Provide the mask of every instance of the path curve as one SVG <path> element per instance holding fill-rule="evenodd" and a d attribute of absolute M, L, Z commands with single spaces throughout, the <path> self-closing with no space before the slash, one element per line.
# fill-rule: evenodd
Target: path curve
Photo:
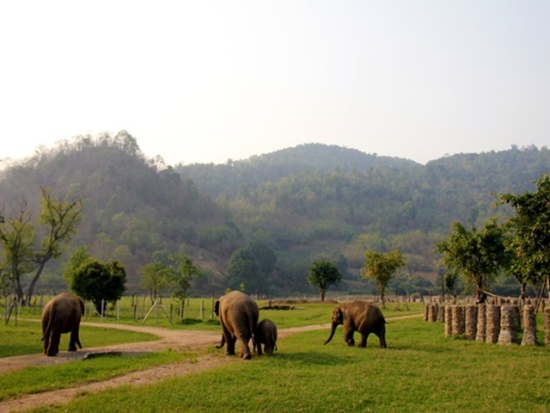
<path fill-rule="evenodd" d="M 188 351 L 198 350 L 218 344 L 221 336 L 219 332 L 204 331 L 174 330 L 158 327 L 82 322 L 81 325 L 104 328 L 110 328 L 148 333 L 158 336 L 159 341 L 130 343 L 117 345 L 89 348 L 75 352 L 62 351 L 55 357 L 46 357 L 42 354 L 36 354 L 10 357 L 1 359 L 0 374 L 21 369 L 28 366 L 54 365 L 83 359 L 91 355 L 112 352 L 120 352 L 124 353 L 160 351 L 169 349 Z M 109 380 L 91 383 L 72 388 L 56 390 L 49 392 L 29 395 L 0 402 L 0 412 L 19 412 L 41 406 L 57 406 L 67 403 L 76 396 L 83 393 L 94 393 L 110 388 L 126 384 L 137 386 L 146 384 L 169 378 L 195 373 L 240 360 L 238 357 L 227 357 L 220 355 L 199 356 L 194 362 L 186 362 L 163 365 L 122 375 Z M 331 324 L 322 324 L 280 329 L 278 337 L 283 338 L 294 333 L 324 329 L 330 329 Z M 420 314 L 388 318 L 387 321 L 401 319 L 421 317 L 421 313 Z"/>

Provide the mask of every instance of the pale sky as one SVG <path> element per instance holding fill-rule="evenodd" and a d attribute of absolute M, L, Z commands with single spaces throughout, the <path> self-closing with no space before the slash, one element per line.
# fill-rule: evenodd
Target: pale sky
<path fill-rule="evenodd" d="M 305 143 L 335 144 L 379 155 L 401 157 L 424 163 L 450 154 L 507 150 L 513 145 L 542 147 L 550 144 L 550 1 L 546 0 L 421 0 L 369 1 L 284 0 L 102 1 L 1 1 L 0 7 L 0 159 L 31 157 L 38 146 L 54 147 L 57 142 L 79 135 L 126 130 L 134 136 L 147 158 L 159 155 L 169 164 L 203 162 L 223 163 L 228 159 L 238 160 Z"/>

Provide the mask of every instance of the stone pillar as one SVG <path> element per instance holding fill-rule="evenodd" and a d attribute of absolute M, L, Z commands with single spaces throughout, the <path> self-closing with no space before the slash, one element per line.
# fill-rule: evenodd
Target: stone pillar
<path fill-rule="evenodd" d="M 451 337 L 452 335 L 452 306 L 448 305 L 446 306 L 445 307 L 445 337 Z"/>
<path fill-rule="evenodd" d="M 433 304 L 432 305 L 432 311 L 430 321 L 435 322 L 437 321 L 437 318 L 439 310 L 439 306 L 437 302 Z"/>
<path fill-rule="evenodd" d="M 445 313 L 447 306 L 441 305 L 438 310 L 437 315 L 437 321 L 440 322 L 444 322 L 445 320 Z"/>
<path fill-rule="evenodd" d="M 487 322 L 486 305 L 484 304 L 478 304 L 477 313 L 477 320 L 476 341 L 485 342 L 486 338 L 486 320 Z"/>
<path fill-rule="evenodd" d="M 424 317 L 423 315 L 424 321 L 428 321 L 429 317 L 429 314 L 431 305 L 430 303 L 426 303 L 425 305 L 424 312 Z"/>
<path fill-rule="evenodd" d="M 473 340 L 476 338 L 477 326 L 477 306 L 473 305 L 469 305 L 465 307 L 465 338 L 469 340 Z"/>
<path fill-rule="evenodd" d="M 526 305 L 523 309 L 523 321 L 524 331 L 522 340 L 521 345 L 536 345 L 536 319 L 535 308 L 531 305 Z"/>
<path fill-rule="evenodd" d="M 486 305 L 486 343 L 497 343 L 500 329 L 500 306 L 492 304 Z"/>
<path fill-rule="evenodd" d="M 452 307 L 452 335 L 465 335 L 465 310 L 464 306 L 457 305 Z"/>
<path fill-rule="evenodd" d="M 515 327 L 516 320 L 515 319 L 515 313 L 514 306 L 509 304 L 501 305 L 501 314 L 500 331 L 498 339 L 498 344 L 512 344 L 517 342 L 517 331 Z"/>

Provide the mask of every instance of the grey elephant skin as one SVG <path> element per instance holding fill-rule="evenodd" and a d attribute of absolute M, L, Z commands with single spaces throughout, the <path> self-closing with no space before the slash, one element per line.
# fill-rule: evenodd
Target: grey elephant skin
<path fill-rule="evenodd" d="M 342 324 L 344 327 L 344 340 L 350 346 L 354 346 L 355 342 L 353 337 L 355 330 L 361 334 L 361 341 L 358 347 L 366 347 L 368 336 L 372 333 L 378 336 L 380 343 L 380 347 L 385 348 L 387 347 L 385 336 L 386 330 L 385 326 L 386 322 L 381 310 L 373 304 L 361 301 L 356 301 L 339 306 L 333 309 L 332 317 L 331 334 L 324 344 L 329 343 L 333 337 L 337 326 Z"/>
<path fill-rule="evenodd" d="M 267 355 L 273 355 L 274 350 L 276 349 L 277 333 L 277 328 L 274 322 L 268 319 L 264 319 L 258 323 L 254 337 L 254 347 L 259 356 L 262 354 L 262 343 L 264 346 L 264 350 Z"/>
<path fill-rule="evenodd" d="M 228 345 L 226 351 L 228 355 L 235 355 L 235 345 L 238 339 L 241 347 L 240 356 L 246 359 L 252 358 L 250 350 L 249 342 L 253 337 L 254 333 L 259 317 L 259 309 L 257 303 L 249 296 L 239 291 L 231 291 L 219 299 L 215 304 L 215 312 L 219 317 L 222 328 L 222 339 L 220 345 L 216 348 L 222 348 L 225 342 Z"/>
<path fill-rule="evenodd" d="M 56 356 L 59 352 L 59 347 L 61 334 L 70 333 L 69 351 L 76 351 L 77 347 L 82 348 L 79 337 L 79 330 L 81 318 L 84 313 L 84 303 L 82 299 L 70 293 L 66 292 L 57 295 L 50 300 L 45 306 L 42 312 L 42 330 L 43 334 L 42 339 L 44 346 L 44 352 L 48 357 Z"/>

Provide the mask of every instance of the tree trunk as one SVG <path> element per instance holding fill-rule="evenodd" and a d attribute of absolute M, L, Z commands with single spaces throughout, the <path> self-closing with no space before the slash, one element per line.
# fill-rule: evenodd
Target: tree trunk
<path fill-rule="evenodd" d="M 523 282 L 521 283 L 520 284 L 520 290 L 519 301 L 520 307 L 524 307 L 523 306 L 525 302 L 526 288 L 526 284 L 527 283 Z"/>
<path fill-rule="evenodd" d="M 26 302 L 29 306 L 30 305 L 32 296 L 34 291 L 34 288 L 39 279 L 42 272 L 45 266 L 45 265 L 49 258 L 47 259 L 43 259 L 40 263 L 38 268 L 29 286 L 27 291 Z"/>

